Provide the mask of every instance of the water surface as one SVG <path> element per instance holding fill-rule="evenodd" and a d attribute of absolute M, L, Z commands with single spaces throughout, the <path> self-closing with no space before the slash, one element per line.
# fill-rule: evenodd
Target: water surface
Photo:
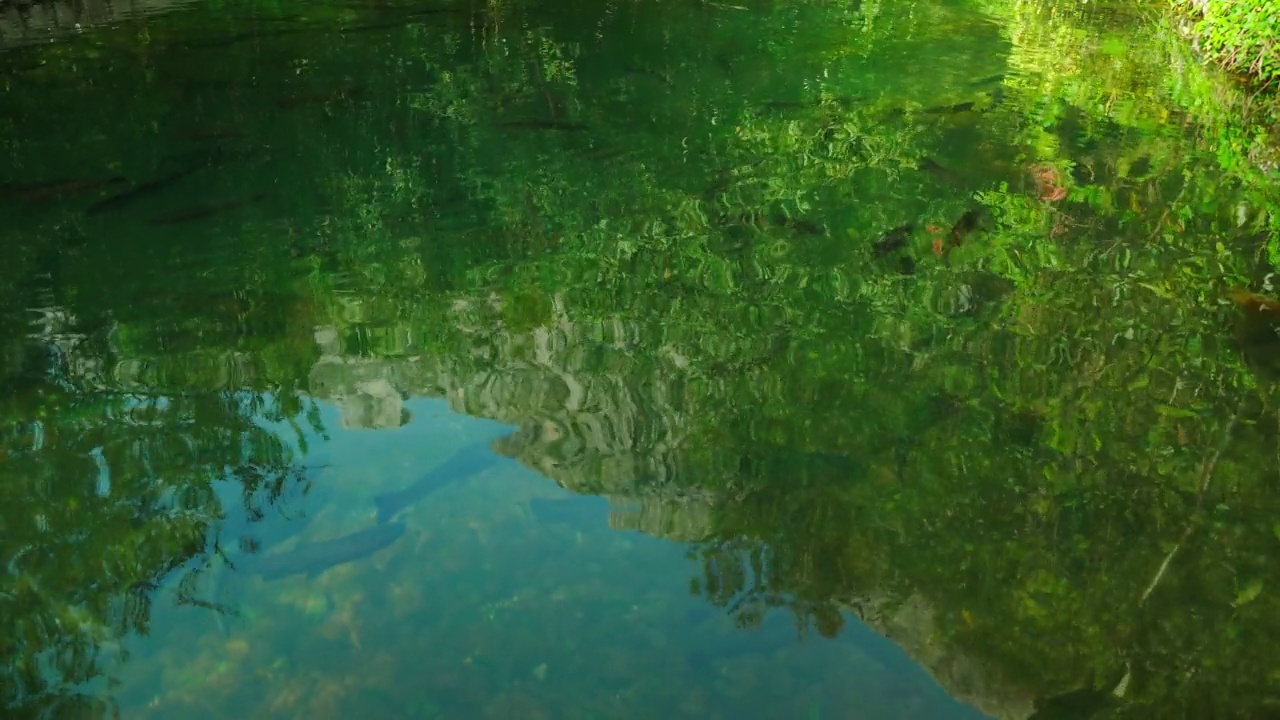
<path fill-rule="evenodd" d="M 1224 288 L 1270 294 L 1265 244 L 1277 190 L 1228 164 L 1169 92 L 1168 66 L 1146 62 L 1153 40 L 1135 18 L 1103 9 L 1054 19 L 1103 38 L 1069 50 L 1129 73 L 1089 75 L 1028 40 L 1034 13 L 951 3 L 755 5 L 648 2 L 565 5 L 183 5 L 122 15 L 59 40 L 0 52 L 7 90 L 0 97 L 0 214 L 7 256 L 0 274 L 0 521 L 3 702 L 20 716 L 510 718 L 996 718 L 1122 716 L 1256 717 L 1280 698 L 1272 663 L 1277 426 L 1267 345 L 1237 328 L 1251 306 Z"/>

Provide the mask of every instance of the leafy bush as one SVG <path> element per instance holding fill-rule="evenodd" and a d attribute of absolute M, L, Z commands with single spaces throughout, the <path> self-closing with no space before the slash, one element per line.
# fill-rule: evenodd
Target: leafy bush
<path fill-rule="evenodd" d="M 1201 47 L 1209 57 L 1231 70 L 1259 78 L 1264 85 L 1276 86 L 1280 81 L 1280 0 L 1178 0 L 1198 17 L 1193 29 L 1200 40 Z"/>

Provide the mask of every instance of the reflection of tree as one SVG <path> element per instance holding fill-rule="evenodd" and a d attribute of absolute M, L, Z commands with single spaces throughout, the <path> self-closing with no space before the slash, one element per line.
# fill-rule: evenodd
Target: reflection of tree
<path fill-rule="evenodd" d="M 1267 655 L 1242 618 L 1261 628 L 1275 572 L 1262 563 L 1270 529 L 1254 513 L 1273 504 L 1265 492 L 1276 426 L 1255 403 L 1203 504 L 1196 499 L 1196 477 L 1221 438 L 1225 420 L 1255 383 L 1227 342 L 1221 284 L 1259 281 L 1255 243 L 1277 201 L 1265 188 L 1222 177 L 1215 154 L 1187 143 L 1183 126 L 1167 121 L 1168 102 L 1108 103 L 1158 79 L 1127 66 L 1057 84 L 1055 67 L 1027 68 L 1036 47 L 1015 37 L 1020 74 L 999 80 L 984 111 L 921 117 L 924 98 L 887 98 L 905 109 L 841 102 L 851 88 L 822 86 L 802 103 L 742 96 L 689 75 L 701 102 L 680 117 L 703 131 L 678 151 L 659 134 L 610 114 L 610 86 L 642 94 L 633 76 L 606 78 L 580 70 L 550 90 L 531 81 L 559 38 L 543 27 L 500 56 L 469 55 L 448 81 L 417 98 L 416 108 L 462 135 L 459 172 L 496 225 L 488 263 L 466 276 L 494 294 L 470 296 L 470 304 L 496 307 L 482 342 L 422 313 L 414 318 L 461 369 L 484 346 L 471 371 L 513 386 L 531 364 L 574 380 L 540 385 L 555 397 L 616 371 L 622 385 L 678 397 L 681 418 L 646 423 L 681 427 L 673 484 L 700 482 L 715 499 L 698 590 L 751 626 L 766 608 L 784 606 L 822 633 L 839 631 L 836 609 L 865 594 L 928 596 L 938 612 L 937 642 L 970 651 L 1022 684 L 1053 695 L 1134 662 L 1133 703 L 1163 703 L 1158 674 L 1185 698 L 1202 685 L 1186 668 L 1230 666 L 1220 683 L 1249 675 L 1242 657 Z M 926 239 L 914 237 L 915 274 L 887 273 L 869 249 L 883 230 L 915 217 L 949 226 L 974 191 L 987 214 L 984 227 L 942 261 L 929 256 Z M 590 148 L 573 133 L 534 135 L 500 157 L 484 151 L 515 131 L 498 130 L 504 111 L 573 105 L 578 120 L 603 126 Z M 1136 602 L 1188 524 L 1204 529 L 1202 543 L 1220 547 L 1228 573 L 1197 551 L 1182 554 L 1157 591 L 1186 599 L 1195 612 Z M 950 189 L 917 174 L 920 157 L 959 145 L 956 166 L 980 170 Z M 556 416 L 552 464 L 594 462 L 569 421 Z M 512 341 L 528 330 L 554 339 L 563 326 L 594 328 L 542 349 Z M 803 64 L 779 49 L 789 38 L 780 30 L 763 56 L 778 68 Z M 637 426 L 619 404 L 598 413 L 622 428 Z M 660 75 L 698 66 L 674 55 Z M 538 412 L 536 391 L 496 404 L 525 402 Z M 1264 698 L 1258 686 L 1238 681 L 1244 696 Z M 854 459 L 827 468 L 823 454 Z M 764 449 L 744 464 L 741 448 Z M 1192 596 L 1196 578 L 1213 579 Z"/>
<path fill-rule="evenodd" d="M 776 556 L 771 547 L 742 541 L 728 541 L 719 544 L 700 548 L 697 553 L 703 567 L 703 578 L 692 583 L 691 590 L 730 614 L 741 629 L 758 628 L 768 610 L 784 607 L 792 612 L 799 627 L 815 629 L 821 636 L 829 638 L 837 636 L 845 623 L 839 606 L 829 593 L 824 593 L 818 588 L 802 588 L 784 580 L 770 581 L 771 572 L 783 578 L 787 577 L 787 568 L 775 570 Z M 841 577 L 820 566 L 808 570 L 821 577 L 832 578 Z"/>
<path fill-rule="evenodd" d="M 1260 281 L 1255 245 L 1277 203 L 1266 187 L 1222 176 L 1216 151 L 1190 145 L 1164 94 L 1131 89 L 1162 86 L 1160 45 L 1142 47 L 1135 66 L 1080 40 L 1098 30 L 1060 32 L 1032 9 L 1012 19 L 1015 69 L 981 94 L 979 111 L 924 115 L 932 88 L 854 103 L 857 72 L 824 74 L 797 98 L 767 96 L 818 65 L 825 71 L 856 55 L 847 44 L 892 42 L 893 31 L 955 33 L 946 16 L 879 17 L 881 30 L 805 54 L 782 23 L 756 53 L 741 53 L 726 30 L 686 53 L 655 33 L 636 42 L 665 46 L 663 65 L 608 75 L 589 41 L 569 52 L 570 27 L 541 25 L 508 43 L 424 56 L 425 68 L 450 67 L 447 80 L 414 95 L 412 107 L 459 139 L 448 164 L 471 192 L 465 211 L 488 220 L 486 232 L 448 227 L 430 244 L 390 229 L 391 204 L 435 207 L 435 189 L 414 185 L 406 158 L 392 157 L 387 177 L 347 185 L 350 213 L 404 252 L 402 263 L 365 263 L 378 246 L 345 249 L 370 288 L 358 322 L 398 322 L 431 339 L 455 377 L 487 377 L 491 411 L 522 409 L 555 438 L 533 448 L 566 476 L 641 447 L 632 428 L 679 428 L 662 470 L 626 476 L 637 484 L 703 485 L 714 500 L 698 590 L 751 626 L 766 608 L 784 606 L 824 635 L 839 631 L 837 609 L 860 597 L 924 594 L 937 609 L 937 643 L 960 648 L 1042 694 L 1056 694 L 1134 662 L 1133 702 L 1175 707 L 1161 692 L 1213 702 L 1226 691 L 1203 691 L 1209 676 L 1263 702 L 1244 657 L 1265 658 L 1272 569 L 1265 564 L 1275 421 L 1254 403 L 1203 504 L 1196 497 L 1198 471 L 1220 442 L 1225 420 L 1255 383 L 1226 341 L 1221 285 Z M 888 273 L 870 249 L 884 230 L 912 219 L 950 226 L 976 192 L 988 220 L 944 261 L 929 255 L 927 238 L 913 237 L 914 274 Z M 457 304 L 492 309 L 470 334 L 431 303 L 387 302 L 413 293 L 479 287 Z M 1202 529 L 1142 610 L 1138 599 L 1188 524 Z M 943 151 L 974 176 L 936 180 L 919 173 L 922 157 Z M 530 118 L 587 123 L 593 132 L 544 132 L 502 123 Z M 733 89 L 734 73 L 758 65 L 789 82 Z M 593 390 L 592 379 L 676 400 L 667 406 Z M 652 101 L 648 93 L 673 77 L 697 106 Z M 543 395 L 562 401 L 582 387 L 598 412 L 537 405 Z M 594 418 L 607 418 L 609 448 L 573 435 Z M 570 486 L 592 491 L 622 475 L 583 470 Z M 470 268 L 447 256 L 477 238 L 486 240 Z M 1085 49 L 1090 73 L 1069 71 Z M 384 336 L 388 356 L 406 352 Z M 850 16 L 832 27 L 863 27 Z"/>
<path fill-rule="evenodd" d="M 291 451 L 257 419 L 289 408 L 236 390 L 149 393 L 80 389 L 78 374 L 104 366 L 111 353 L 94 357 L 101 331 L 75 328 L 63 320 L 60 332 L 21 345 L 17 377 L 11 377 L 0 412 L 7 430 L 0 439 L 0 522 L 0 555 L 8 570 L 0 590 L 0 657 L 0 699 L 10 713 L 93 717 L 105 714 L 108 703 L 79 695 L 77 687 L 109 672 L 113 663 L 124 659 L 118 643 L 129 633 L 147 634 L 154 593 L 173 573 L 195 560 L 194 571 L 207 564 L 207 535 L 225 513 L 210 483 L 230 475 L 243 486 L 245 511 L 252 518 L 301 479 L 290 460 Z M 69 352 L 56 338 L 81 338 Z M 178 599 L 184 601 L 186 583 L 179 583 Z"/>
<path fill-rule="evenodd" d="M 1263 699 L 1269 691 L 1248 665 L 1267 666 L 1273 619 L 1274 419 L 1225 337 L 1221 285 L 1259 282 L 1268 268 L 1253 261 L 1260 235 L 1277 216 L 1274 192 L 1220 175 L 1221 155 L 1189 144 L 1161 94 L 1132 91 L 1159 85 L 1160 46 L 1086 56 L 1087 74 L 1069 67 L 1098 28 L 1053 25 L 1031 11 L 1010 19 L 1016 69 L 981 94 L 982 111 L 923 116 L 919 107 L 968 99 L 931 97 L 983 72 L 957 64 L 949 87 L 863 88 L 857 58 L 903 34 L 962 35 L 948 16 L 832 3 L 818 10 L 840 34 L 825 40 L 780 21 L 759 49 L 740 44 L 755 31 L 696 3 L 677 17 L 626 22 L 637 47 L 660 48 L 661 66 L 640 66 L 587 38 L 627 13 L 585 9 L 576 23 L 525 22 L 506 6 L 509 37 L 493 23 L 474 44 L 451 28 L 446 42 L 408 42 L 379 56 L 399 104 L 392 121 L 412 130 L 362 159 L 348 142 L 310 142 L 308 178 L 338 194 L 334 217 L 293 251 L 309 264 L 317 312 L 335 327 L 332 355 L 434 355 L 435 363 L 405 361 L 389 378 L 427 377 L 413 392 L 463 388 L 467 407 L 539 427 L 530 453 L 552 461 L 566 486 L 625 495 L 705 489 L 696 527 L 704 573 L 697 590 L 750 627 L 768 608 L 785 607 L 824 636 L 840 632 L 838 608 L 865 594 L 926 594 L 939 613 L 938 638 L 1049 694 L 1133 661 L 1136 702 L 1212 704 L 1231 693 Z M 129 629 L 145 632 L 152 589 L 176 566 L 201 568 L 202 538 L 222 513 L 208 483 L 237 467 L 251 505 L 298 483 L 279 443 L 250 419 L 303 415 L 295 390 L 312 367 L 311 323 L 299 321 L 288 293 L 255 290 L 256 260 L 221 291 L 172 298 L 170 315 L 117 309 L 125 361 L 116 374 L 138 396 L 80 393 L 75 378 L 101 378 L 102 361 L 68 373 L 45 355 L 0 347 L 0 375 L 14 390 L 3 448 L 5 549 L 16 571 L 5 594 L 6 695 L 37 704 L 96 672 L 94 651 Z M 912 219 L 949 225 L 969 203 L 974 189 L 988 216 L 984 229 L 942 261 L 914 236 L 915 273 L 889 272 L 871 249 L 883 231 Z M 1199 494 L 1196 479 L 1242 397 L 1251 398 L 1208 493 Z M 385 366 L 371 359 L 366 379 L 355 365 L 316 366 L 314 378 L 362 379 L 393 407 Z M 922 157 L 947 150 L 974 176 L 933 180 L 920 172 Z M 1136 600 L 1183 535 L 1189 539 L 1144 609 Z M 62 680 L 44 689 L 31 659 L 44 651 Z M 669 34 L 674 26 L 707 33 L 692 50 Z M 185 354 L 165 374 L 153 364 L 159 348 Z M 180 601 L 204 604 L 191 574 L 179 588 Z M 382 116 L 350 112 L 371 137 Z M 349 175 L 345 167 L 385 167 L 383 175 Z M 1045 176 L 1068 192 L 1034 193 Z M 399 88 L 406 71 L 433 83 Z M 344 47 L 319 51 L 335 64 Z"/>
<path fill-rule="evenodd" d="M 205 534 L 222 512 L 207 486 L 228 467 L 264 450 L 271 440 L 257 429 L 233 430 L 239 419 L 227 413 L 235 403 L 211 403 L 199 408 L 178 404 L 148 421 L 144 441 L 119 424 L 124 402 L 83 403 L 71 401 L 57 407 L 59 415 L 77 414 L 77 422 L 44 421 L 42 431 L 48 434 L 40 451 L 6 447 L 4 521 L 6 529 L 4 553 L 11 574 L 6 582 L 3 642 L 5 701 L 21 707 L 59 707 L 69 687 L 91 680 L 109 667 L 102 657 L 104 646 L 113 646 L 127 633 L 147 634 L 153 590 L 173 571 L 205 551 Z M 82 462 L 96 447 L 118 448 L 97 467 Z M 192 418 L 200 415 L 203 428 L 215 428 L 220 414 L 228 420 L 222 431 L 204 432 L 191 427 Z M 94 492 L 94 483 L 105 474 L 110 476 L 111 489 Z"/>

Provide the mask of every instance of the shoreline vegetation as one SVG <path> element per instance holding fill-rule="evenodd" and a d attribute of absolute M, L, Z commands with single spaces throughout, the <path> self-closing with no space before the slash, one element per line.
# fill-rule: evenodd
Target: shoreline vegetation
<path fill-rule="evenodd" d="M 1207 60 L 1219 65 L 1238 79 L 1254 87 L 1257 94 L 1275 97 L 1280 89 L 1280 11 L 1280 0 L 1174 0 L 1175 7 L 1190 21 L 1185 27 L 1196 48 Z"/>
<path fill-rule="evenodd" d="M 1200 81 L 1190 82 L 1208 91 L 1200 101 L 1192 102 L 1198 109 L 1197 114 L 1211 118 L 1208 126 L 1217 128 L 1224 166 L 1251 167 L 1242 174 L 1266 187 L 1280 180 L 1280 19 L 1280 0 L 1172 0 L 1173 23 L 1191 50 L 1206 68 Z M 1273 216 L 1269 223 L 1273 232 L 1264 252 L 1272 263 L 1280 262 L 1280 219 Z M 1223 71 L 1217 80 L 1213 78 L 1215 66 Z"/>
<path fill-rule="evenodd" d="M 1172 0 L 1171 6 L 1173 23 L 1191 51 L 1206 68 L 1206 79 L 1213 88 L 1210 93 L 1217 108 L 1209 112 L 1228 125 L 1236 125 L 1252 138 L 1243 154 L 1252 166 L 1271 178 L 1280 176 L 1280 19 L 1280 0 Z M 1215 67 L 1223 72 L 1218 81 L 1210 78 Z"/>

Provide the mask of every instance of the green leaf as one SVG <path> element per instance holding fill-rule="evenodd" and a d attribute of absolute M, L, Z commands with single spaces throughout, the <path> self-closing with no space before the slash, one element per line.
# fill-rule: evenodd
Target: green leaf
<path fill-rule="evenodd" d="M 1139 282 L 1138 285 L 1151 291 L 1163 299 L 1170 300 L 1174 299 L 1174 296 L 1165 287 L 1143 282 Z"/>
<path fill-rule="evenodd" d="M 1260 594 L 1263 588 L 1263 583 L 1261 579 L 1256 579 L 1249 582 L 1244 588 L 1239 591 L 1233 604 L 1236 607 L 1240 607 L 1249 603 L 1256 599 Z"/>

